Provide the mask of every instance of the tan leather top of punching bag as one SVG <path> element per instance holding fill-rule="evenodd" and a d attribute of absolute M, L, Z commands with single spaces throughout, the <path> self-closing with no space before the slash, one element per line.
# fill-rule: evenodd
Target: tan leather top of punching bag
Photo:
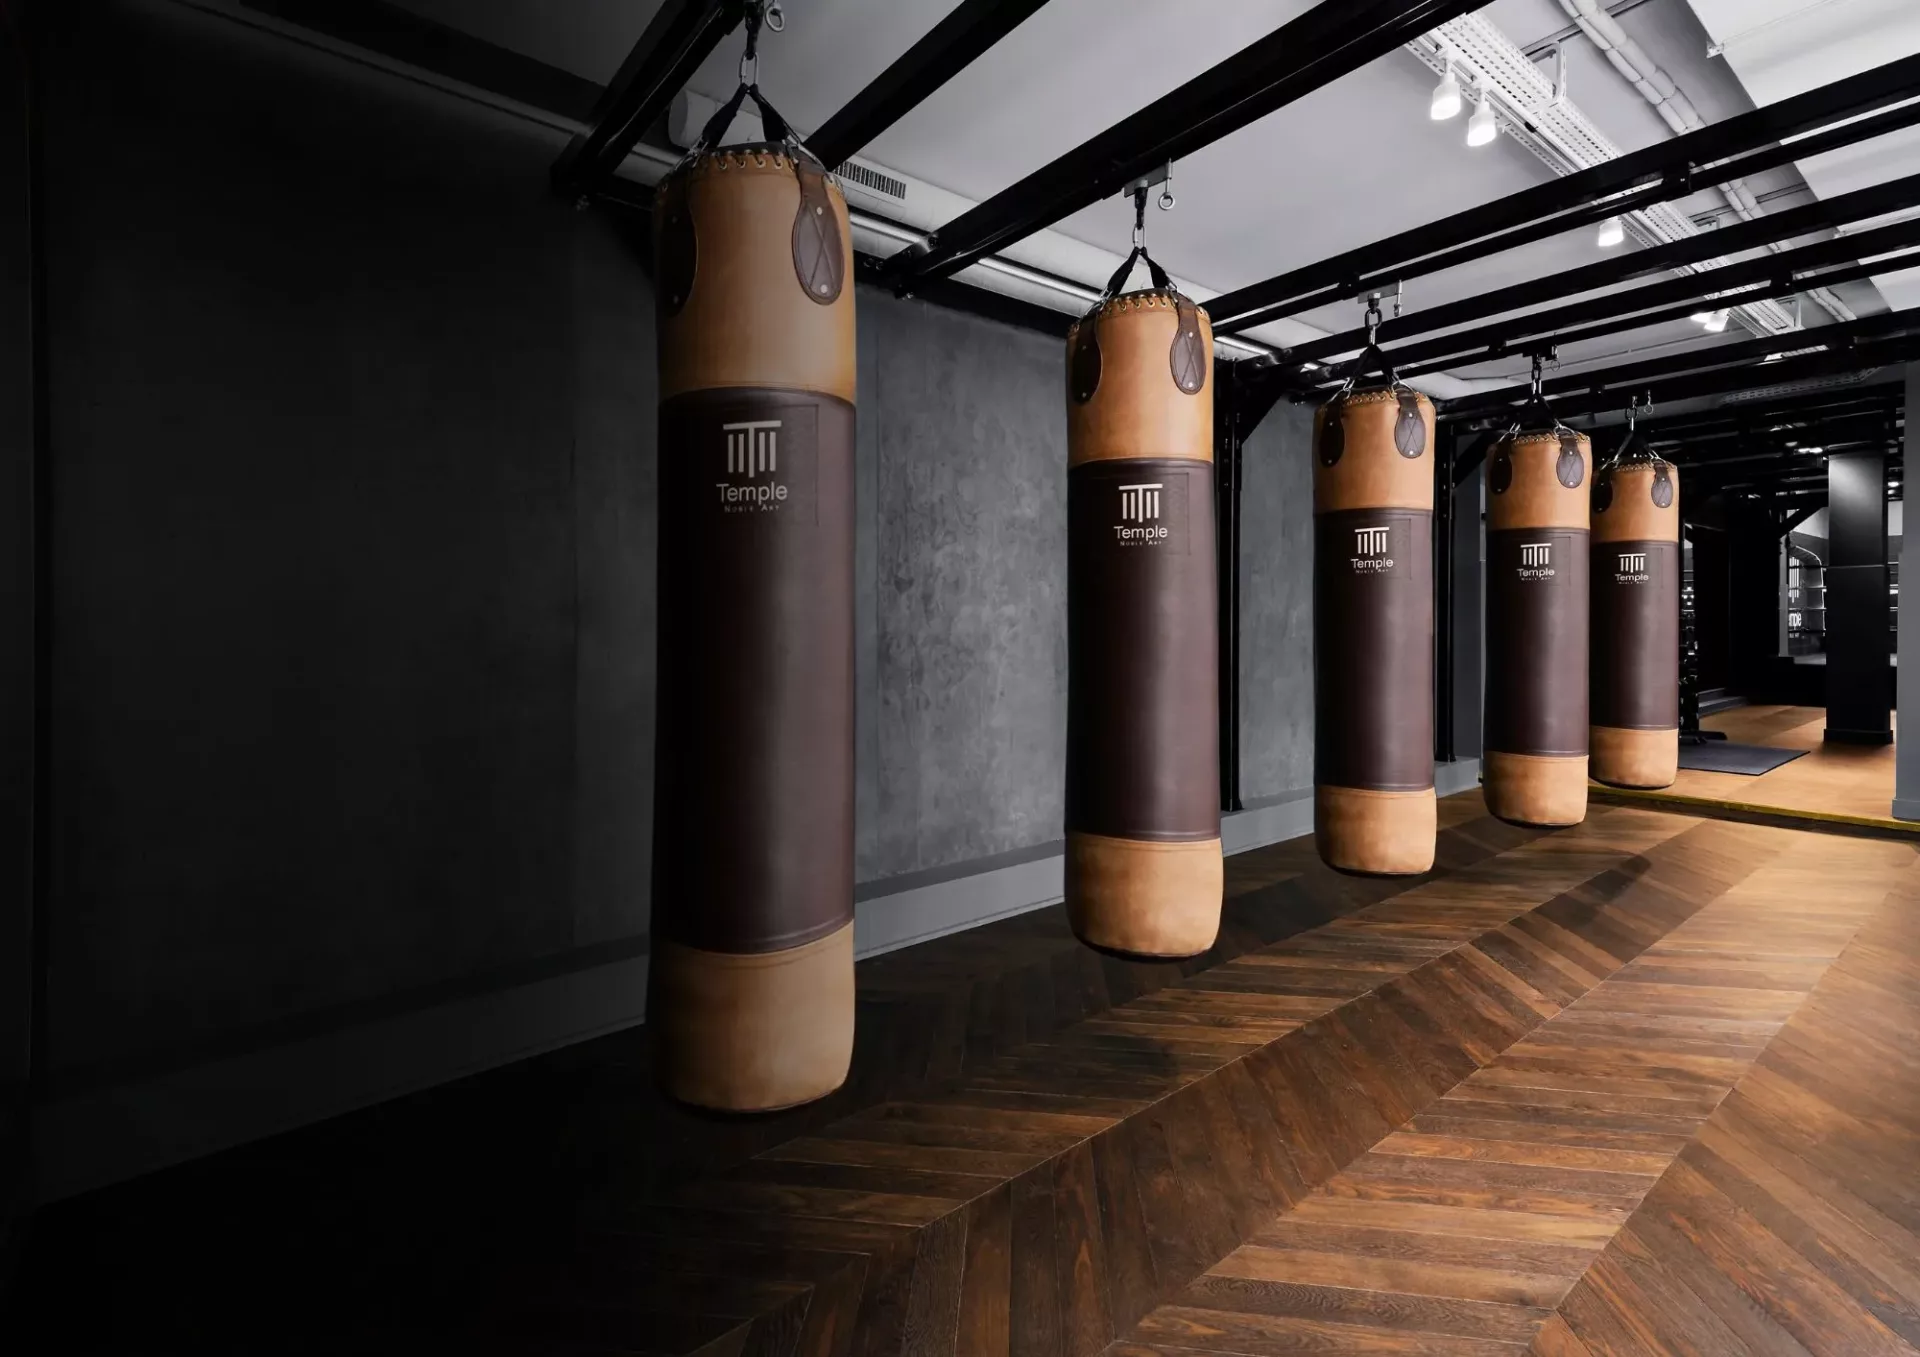
<path fill-rule="evenodd" d="M 1207 313 L 1190 302 L 1158 290 L 1122 294 L 1071 328 L 1068 338 L 1068 377 L 1069 465 L 1119 458 L 1174 457 L 1213 461 L 1212 331 Z M 1083 343 L 1083 327 L 1094 322 L 1093 344 Z M 1188 310 L 1188 328 L 1182 330 L 1182 301 Z M 1083 402 L 1077 396 L 1090 385 L 1094 394 Z"/>
<path fill-rule="evenodd" d="M 1354 390 L 1316 410 L 1314 425 L 1314 509 L 1317 514 L 1359 508 L 1405 508 L 1430 511 L 1434 503 L 1434 462 L 1431 456 L 1400 456 L 1397 442 L 1410 434 L 1418 438 L 1422 454 L 1431 452 L 1434 445 L 1435 407 L 1426 394 L 1405 393 L 1417 411 L 1419 430 L 1401 431 L 1403 389 Z M 1343 452 L 1330 466 L 1322 452 L 1328 418 L 1341 418 Z M 1393 450 L 1393 456 L 1349 454 L 1351 450 Z"/>
<path fill-rule="evenodd" d="M 809 163 L 806 202 L 792 156 L 774 147 L 738 147 L 713 150 L 662 182 L 656 200 L 657 301 L 660 319 L 660 399 L 693 390 L 730 387 L 792 388 L 855 400 L 855 296 L 852 243 L 845 200 L 838 186 Z"/>
<path fill-rule="evenodd" d="M 1591 445 L 1586 435 L 1573 435 L 1572 443 L 1579 466 L 1562 465 L 1563 458 L 1571 462 L 1559 433 L 1549 432 L 1523 433 L 1494 447 L 1488 461 L 1488 530 L 1553 527 L 1583 530 L 1589 528 Z M 1497 463 L 1504 452 L 1511 470 L 1504 474 Z M 1504 490 L 1500 487 L 1503 474 L 1510 476 Z"/>
<path fill-rule="evenodd" d="M 1592 524 L 1593 542 L 1629 541 L 1678 541 L 1680 537 L 1679 472 L 1672 464 L 1638 462 L 1616 467 L 1610 472 L 1607 492 L 1596 491 Z"/>

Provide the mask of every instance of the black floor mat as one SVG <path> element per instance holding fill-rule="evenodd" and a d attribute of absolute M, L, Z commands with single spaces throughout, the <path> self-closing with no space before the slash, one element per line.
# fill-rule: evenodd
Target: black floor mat
<path fill-rule="evenodd" d="M 1750 745 L 1714 740 L 1701 745 L 1681 744 L 1679 751 L 1679 767 L 1684 769 L 1755 776 L 1768 772 L 1806 753 L 1802 750 Z"/>

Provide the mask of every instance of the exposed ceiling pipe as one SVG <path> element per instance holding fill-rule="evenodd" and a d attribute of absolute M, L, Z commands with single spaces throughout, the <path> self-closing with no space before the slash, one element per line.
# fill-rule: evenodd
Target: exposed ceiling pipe
<path fill-rule="evenodd" d="M 1626 32 L 1615 17 L 1597 0 L 1559 0 L 1562 8 L 1623 78 L 1633 85 L 1677 135 L 1705 127 L 1705 120 L 1673 78 Z M 1718 187 L 1731 212 L 1749 221 L 1765 213 L 1744 179 L 1733 178 Z M 1810 295 L 1839 322 L 1856 319 L 1855 313 L 1829 289 L 1815 288 Z M 1778 241 L 1768 248 L 1777 253 L 1787 246 Z"/>

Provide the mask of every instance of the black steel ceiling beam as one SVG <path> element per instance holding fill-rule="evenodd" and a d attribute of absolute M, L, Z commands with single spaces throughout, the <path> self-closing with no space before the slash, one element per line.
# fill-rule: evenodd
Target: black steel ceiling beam
<path fill-rule="evenodd" d="M 1570 308 L 1518 318 L 1416 344 L 1401 345 L 1389 355 L 1400 378 L 1410 378 L 1524 353 L 1562 347 L 1689 317 L 1711 303 L 1713 310 L 1778 298 L 1920 266 L 1920 249 L 1867 262 L 1811 272 L 1812 264 L 1796 264 L 1799 254 L 1775 256 L 1772 262 L 1787 265 L 1787 277 L 1766 283 L 1750 283 L 1730 292 L 1717 282 L 1686 287 L 1689 278 L 1718 279 L 1718 272 L 1694 275 L 1619 295 L 1621 305 L 1605 309 L 1609 319 L 1557 329 L 1566 322 L 1590 319 L 1593 307 Z M 1337 384 L 1345 376 L 1346 366 L 1303 368 L 1283 361 L 1264 370 L 1269 379 L 1302 394 Z M 1678 304 L 1647 310 L 1647 306 L 1679 296 Z M 1651 302 L 1641 299 L 1657 290 L 1662 295 Z M 1865 232 L 1854 241 L 1871 239 Z M 1910 242 L 1920 246 L 1920 234 Z"/>
<path fill-rule="evenodd" d="M 1651 431 L 1653 439 L 1700 439 L 1752 435 L 1756 425 L 1795 424 L 1868 417 L 1899 420 L 1904 394 L 1897 389 L 1890 391 L 1820 390 L 1778 400 L 1762 407 L 1738 406 L 1688 412 L 1640 421 L 1640 428 Z"/>
<path fill-rule="evenodd" d="M 1750 365 L 1692 373 L 1642 385 L 1640 391 L 1658 405 L 1763 387 L 1779 386 L 1816 378 L 1865 373 L 1892 365 L 1903 365 L 1920 357 L 1920 335 L 1904 335 L 1841 349 L 1783 359 L 1758 370 Z M 1516 408 L 1511 404 L 1493 404 L 1484 396 L 1477 395 L 1440 403 L 1444 414 L 1452 421 L 1480 418 L 1504 418 Z M 1617 392 L 1574 392 L 1554 400 L 1555 413 L 1564 415 L 1614 409 L 1618 401 Z"/>
<path fill-rule="evenodd" d="M 612 175 L 655 119 L 659 117 L 703 61 L 741 21 L 747 10 L 747 0 L 665 0 L 595 107 L 587 131 L 574 137 L 552 169 L 553 182 L 561 192 L 574 192 Z"/>
<path fill-rule="evenodd" d="M 1856 259 L 1920 247 L 1920 221 L 1915 219 L 1758 258 L 1504 320 L 1482 328 L 1397 347 L 1387 353 L 1392 362 L 1410 364 L 1497 347 L 1506 352 L 1523 351 L 1570 340 L 1569 328 L 1593 322 L 1634 318 L 1628 328 L 1650 323 L 1649 311 L 1664 319 L 1681 310 L 1732 308 L 1765 295 L 1742 290 L 1773 288 L 1785 294 L 1828 283 L 1835 276 L 1814 271 L 1838 264 L 1872 274 L 1892 267 L 1884 261 L 1856 265 Z"/>
<path fill-rule="evenodd" d="M 1651 186 L 1567 212 L 1557 217 L 1533 220 L 1506 233 L 1260 310 L 1233 321 L 1230 330 L 1241 333 L 1279 318 L 1371 292 L 1392 290 L 1404 280 L 1436 273 L 1647 206 L 1687 196 L 1699 187 L 1697 183 L 1662 180 Z M 1920 99 L 1876 115 L 1715 166 L 1702 180 L 1744 178 L 1811 156 L 1920 124 Z M 1219 301 L 1209 300 L 1210 311 Z"/>
<path fill-rule="evenodd" d="M 1819 287 L 1829 287 L 1920 266 L 1920 250 L 1867 263 L 1829 269 L 1713 299 L 1715 309 L 1789 297 Z M 1687 319 L 1701 310 L 1701 301 L 1696 298 L 1671 307 L 1567 330 L 1546 332 L 1517 346 L 1523 351 L 1562 347 L 1671 321 Z M 1479 352 L 1461 352 L 1457 357 L 1414 363 L 1397 369 L 1401 377 L 1411 377 L 1508 356 L 1517 348 L 1500 325 L 1465 334 L 1497 336 Z"/>
<path fill-rule="evenodd" d="M 1693 372 L 1777 360 L 1778 355 L 1798 350 L 1853 348 L 1864 342 L 1920 333 L 1920 308 L 1911 308 L 1806 330 L 1797 330 L 1672 354 L 1635 363 L 1551 378 L 1542 383 L 1543 393 L 1551 396 L 1581 390 L 1595 395 L 1612 389 L 1633 387 Z M 1523 400 L 1531 388 L 1520 383 L 1506 392 L 1483 393 L 1489 397 L 1518 392 L 1510 398 Z"/>
<path fill-rule="evenodd" d="M 1409 230 L 1211 299 L 1207 304 L 1217 333 L 1231 333 L 1325 302 L 1362 294 L 1385 281 L 1423 274 L 1535 240 L 1634 206 L 1685 196 L 1700 188 L 1911 125 L 1917 115 L 1908 108 L 1840 128 L 1829 125 L 1875 112 L 1920 93 L 1920 56 L 1908 57 L 1434 223 Z M 1716 162 L 1819 129 L 1817 135 L 1724 166 Z M 1493 236 L 1484 248 L 1457 252 L 1442 263 L 1419 262 Z M 1600 206 L 1603 200 L 1637 192 L 1635 197 Z"/>
<path fill-rule="evenodd" d="M 954 273 L 981 257 L 1117 192 L 1134 179 L 1204 147 L 1397 48 L 1439 24 L 1479 8 L 1486 0 L 1323 0 L 1312 9 L 940 228 L 925 251 L 903 252 L 890 263 L 887 276 L 898 286 Z"/>
<path fill-rule="evenodd" d="M 1040 9 L 1047 0 L 962 0 L 938 24 L 814 132 L 806 144 L 831 170 L 865 147 Z"/>
<path fill-rule="evenodd" d="M 1761 362 L 1793 350 L 1823 347 L 1829 350 L 1851 348 L 1865 341 L 1920 333 L 1920 308 L 1908 308 L 1808 330 L 1796 330 L 1739 342 L 1689 350 L 1645 361 L 1550 378 L 1541 383 L 1542 393 L 1552 397 L 1575 391 L 1596 395 L 1612 391 L 1616 404 L 1646 384 L 1692 372 Z M 1519 384 L 1457 399 L 1451 409 L 1468 413 L 1483 406 L 1500 409 L 1528 398 L 1532 385 Z"/>
<path fill-rule="evenodd" d="M 1814 232 L 1882 215 L 1920 204 L 1920 173 L 1839 196 L 1549 276 L 1493 290 L 1381 322 L 1377 330 L 1380 341 L 1428 333 L 1530 307 L 1544 305 L 1681 267 L 1762 247 Z M 1364 326 L 1293 347 L 1284 356 L 1289 361 L 1316 360 L 1361 349 L 1369 339 Z"/>

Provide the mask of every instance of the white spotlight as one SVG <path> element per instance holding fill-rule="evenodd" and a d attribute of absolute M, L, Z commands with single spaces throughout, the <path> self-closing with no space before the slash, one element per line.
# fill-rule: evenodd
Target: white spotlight
<path fill-rule="evenodd" d="M 1709 314 L 1703 323 L 1707 332 L 1718 333 L 1726 329 L 1730 319 L 1730 311 L 1724 308 L 1716 310 Z"/>
<path fill-rule="evenodd" d="M 1484 146 L 1492 142 L 1497 134 L 1497 124 L 1484 83 L 1478 87 L 1479 97 L 1477 107 L 1468 120 L 1466 139 L 1468 147 Z"/>
<path fill-rule="evenodd" d="M 1461 110 L 1463 101 L 1460 85 L 1450 63 L 1433 91 L 1430 104 L 1430 118 L 1435 121 L 1445 121 L 1457 116 Z"/>
<path fill-rule="evenodd" d="M 1600 223 L 1596 239 L 1599 247 L 1608 248 L 1620 245 L 1624 240 L 1624 226 L 1621 216 L 1615 215 L 1605 219 Z"/>

